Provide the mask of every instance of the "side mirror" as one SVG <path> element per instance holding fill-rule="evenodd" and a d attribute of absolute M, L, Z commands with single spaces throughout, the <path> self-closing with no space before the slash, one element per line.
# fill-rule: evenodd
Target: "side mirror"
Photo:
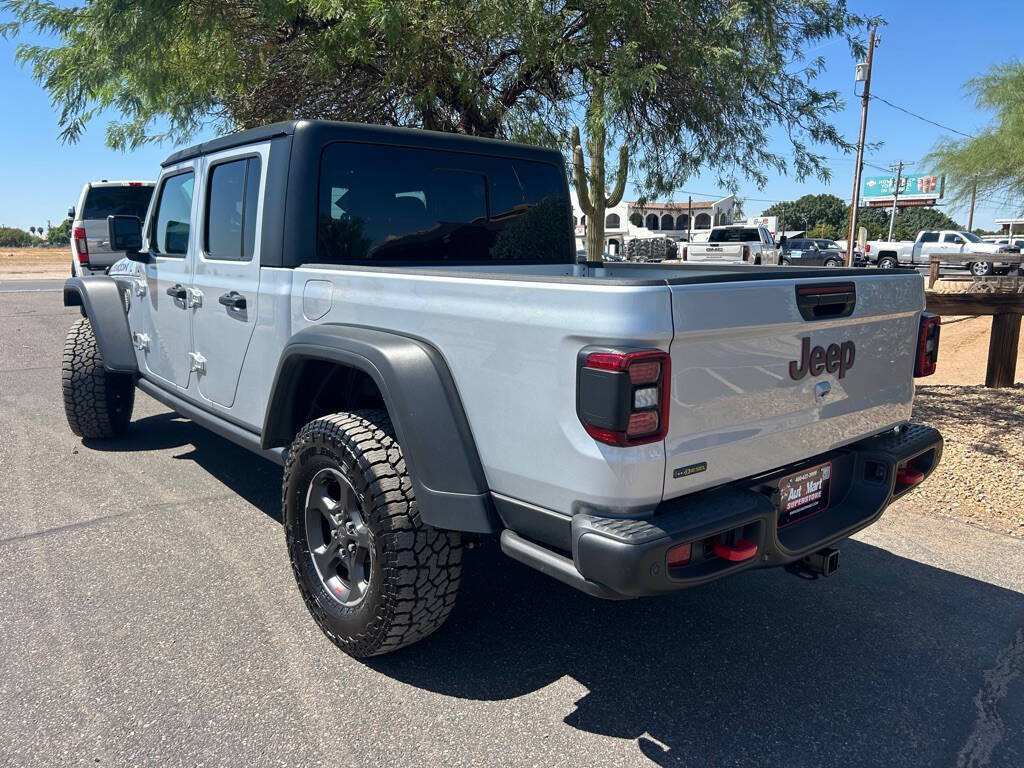
<path fill-rule="evenodd" d="M 73 220 L 74 218 L 75 213 L 75 209 L 73 206 L 68 208 L 67 214 L 67 218 Z"/>
<path fill-rule="evenodd" d="M 111 250 L 116 251 L 124 251 L 127 258 L 133 261 L 146 263 L 150 260 L 148 254 L 141 253 L 142 241 L 141 221 L 137 216 L 127 215 L 111 215 L 107 217 L 108 227 L 108 237 Z"/>

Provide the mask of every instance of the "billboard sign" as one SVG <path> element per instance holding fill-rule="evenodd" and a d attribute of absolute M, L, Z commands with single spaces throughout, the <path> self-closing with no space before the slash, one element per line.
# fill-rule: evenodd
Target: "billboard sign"
<path fill-rule="evenodd" d="M 943 197 L 945 177 L 934 174 L 904 174 L 900 180 L 899 198 L 936 200 Z M 897 177 L 893 174 L 886 176 L 869 176 L 864 179 L 862 187 L 862 196 L 867 202 L 876 199 L 884 199 L 890 201 L 895 192 Z"/>

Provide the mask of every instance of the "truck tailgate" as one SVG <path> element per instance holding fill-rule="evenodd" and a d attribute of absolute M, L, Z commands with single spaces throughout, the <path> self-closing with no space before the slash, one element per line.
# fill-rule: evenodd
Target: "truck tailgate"
<path fill-rule="evenodd" d="M 665 499 L 768 471 L 874 434 L 910 418 L 913 395 L 913 365 L 920 313 L 923 309 L 922 278 L 915 273 L 867 274 L 851 276 L 768 279 L 751 278 L 724 282 L 670 281 L 675 331 L 671 349 L 671 403 L 666 448 Z M 852 314 L 836 303 L 852 291 L 854 298 Z"/>
<path fill-rule="evenodd" d="M 743 245 L 739 244 L 689 244 L 687 248 L 687 261 L 694 262 L 742 262 Z"/>

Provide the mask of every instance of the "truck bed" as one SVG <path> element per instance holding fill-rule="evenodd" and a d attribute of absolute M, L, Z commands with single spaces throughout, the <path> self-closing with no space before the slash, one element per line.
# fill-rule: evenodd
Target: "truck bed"
<path fill-rule="evenodd" d="M 586 508 L 635 513 L 695 490 L 758 474 L 880 432 L 909 418 L 913 394 L 912 365 L 918 318 L 923 308 L 922 278 L 914 270 L 868 271 L 862 269 L 636 264 L 427 267 L 374 267 L 308 264 L 296 269 L 261 269 L 257 328 L 246 356 L 241 378 L 251 385 L 250 396 L 231 415 L 259 430 L 273 375 L 274 352 L 291 335 L 313 324 L 332 323 L 378 328 L 423 339 L 435 346 L 451 371 L 476 442 L 488 485 L 494 492 L 567 515 Z M 596 443 L 585 431 L 576 413 L 577 359 L 581 348 L 594 345 L 624 348 L 656 348 L 671 353 L 671 404 L 667 439 L 639 447 L 619 447 Z M 799 360 L 805 336 L 816 345 L 856 341 L 857 366 L 840 381 L 832 374 L 792 381 L 787 372 L 790 361 Z M 854 284 L 858 303 L 851 316 L 808 322 L 797 311 L 795 286 Z M 815 402 L 815 384 L 830 380 L 834 394 L 825 402 Z M 707 461 L 706 472 L 676 476 L 677 469 Z"/>

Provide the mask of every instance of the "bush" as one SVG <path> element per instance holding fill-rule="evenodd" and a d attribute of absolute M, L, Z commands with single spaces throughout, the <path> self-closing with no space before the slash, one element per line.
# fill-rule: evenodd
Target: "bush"
<path fill-rule="evenodd" d="M 22 229 L 13 227 L 4 227 L 0 226 L 0 247 L 26 247 L 32 245 L 36 240 L 30 233 Z"/>

